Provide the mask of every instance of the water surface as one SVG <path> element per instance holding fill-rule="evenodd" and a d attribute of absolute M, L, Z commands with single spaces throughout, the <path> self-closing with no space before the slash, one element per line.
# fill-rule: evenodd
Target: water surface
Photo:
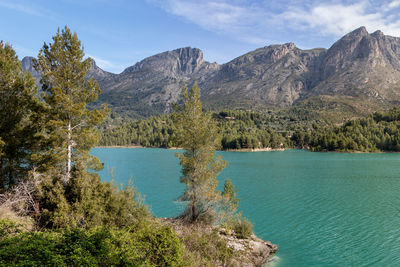
<path fill-rule="evenodd" d="M 219 152 L 229 164 L 219 177 L 221 186 L 225 178 L 229 177 L 238 188 L 241 201 L 239 209 L 254 223 L 256 234 L 260 237 L 271 241 L 279 246 L 279 266 L 400 266 L 400 154 L 383 153 L 379 154 L 314 153 L 300 150 L 289 150 L 282 152 Z M 184 208 L 174 201 L 183 191 L 184 186 L 179 183 L 180 167 L 173 150 L 155 149 L 97 148 L 92 151 L 105 164 L 105 168 L 100 174 L 104 181 L 110 180 L 109 170 L 114 169 L 114 181 L 118 184 L 126 184 L 131 176 L 138 191 L 145 196 L 145 202 L 150 205 L 154 214 L 161 217 L 175 216 Z"/>

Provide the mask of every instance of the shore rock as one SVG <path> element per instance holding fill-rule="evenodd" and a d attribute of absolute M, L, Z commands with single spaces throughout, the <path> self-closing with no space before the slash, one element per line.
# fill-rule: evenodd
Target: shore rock
<path fill-rule="evenodd" d="M 268 241 L 264 241 L 253 234 L 250 238 L 244 239 L 240 239 L 236 237 L 234 231 L 227 231 L 224 229 L 220 229 L 220 236 L 227 241 L 228 246 L 232 248 L 240 254 L 239 261 L 232 263 L 236 266 L 252 267 L 255 266 L 262 266 L 267 263 L 271 255 L 277 252 L 278 248 L 277 246 Z"/>
<path fill-rule="evenodd" d="M 179 237 L 185 236 L 185 233 L 191 232 L 206 233 L 216 232 L 220 238 L 226 241 L 227 246 L 233 249 L 235 256 L 229 264 L 228 266 L 247 267 L 255 267 L 264 266 L 270 261 L 275 259 L 271 256 L 278 251 L 277 245 L 271 243 L 271 242 L 260 239 L 254 234 L 247 238 L 242 239 L 237 237 L 235 231 L 219 227 L 214 227 L 202 225 L 189 225 L 183 222 L 180 219 L 164 218 L 161 221 L 171 226 Z M 226 266 L 226 264 L 221 263 L 219 264 L 215 264 L 215 266 Z"/>

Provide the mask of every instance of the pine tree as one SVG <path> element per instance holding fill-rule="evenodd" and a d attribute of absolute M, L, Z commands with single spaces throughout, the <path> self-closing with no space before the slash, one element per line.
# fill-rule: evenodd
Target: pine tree
<path fill-rule="evenodd" d="M 211 114 L 202 112 L 202 104 L 200 100 L 200 91 L 196 83 L 191 89 L 184 88 L 182 91 L 182 104 L 175 107 L 173 116 L 175 127 L 175 132 L 174 141 L 177 146 L 181 147 L 185 150 L 182 154 L 177 153 L 182 169 L 182 175 L 180 181 L 186 185 L 186 189 L 180 199 L 187 202 L 187 208 L 185 212 L 184 217 L 192 222 L 199 221 L 211 222 L 216 214 L 218 203 L 220 203 L 220 195 L 216 190 L 218 183 L 216 178 L 221 171 L 225 168 L 226 162 L 220 157 L 215 158 L 216 147 L 221 144 L 216 124 L 213 120 Z"/>
<path fill-rule="evenodd" d="M 26 174 L 28 170 L 34 167 L 34 158 L 39 159 L 33 155 L 40 149 L 40 141 L 41 137 L 40 133 L 41 123 L 38 116 L 42 107 L 37 96 L 38 90 L 34 79 L 31 74 L 23 71 L 15 52 L 10 45 L 0 42 L 0 152 L 0 190 L 11 186 L 15 184 L 20 180 L 26 178 Z"/>
<path fill-rule="evenodd" d="M 238 197 L 238 191 L 234 186 L 231 180 L 230 179 L 226 179 L 224 185 L 224 190 L 222 194 L 226 204 L 223 206 L 225 206 L 227 211 L 232 214 L 235 214 L 237 211 L 240 200 Z"/>
<path fill-rule="evenodd" d="M 98 83 L 93 79 L 85 80 L 91 64 L 89 58 L 84 60 L 84 54 L 82 45 L 78 38 L 76 33 L 72 33 L 66 25 L 63 30 L 58 29 L 57 33 L 53 38 L 53 43 L 45 44 L 39 53 L 38 58 L 35 64 L 36 69 L 41 72 L 42 77 L 41 81 L 43 93 L 43 98 L 50 108 L 47 126 L 50 138 L 54 148 L 52 154 L 65 177 L 63 182 L 68 183 L 71 177 L 72 168 L 93 169 L 100 169 L 101 165 L 97 158 L 90 156 L 88 152 L 98 141 L 98 135 L 96 127 L 105 117 L 108 111 L 106 107 L 102 109 L 88 109 L 88 104 L 96 100 L 100 91 Z"/>

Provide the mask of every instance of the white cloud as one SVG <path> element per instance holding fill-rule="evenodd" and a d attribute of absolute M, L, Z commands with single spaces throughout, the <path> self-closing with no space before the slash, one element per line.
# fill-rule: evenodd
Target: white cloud
<path fill-rule="evenodd" d="M 260 26 L 264 24 L 265 26 L 272 23 L 267 22 L 275 15 L 256 4 L 250 4 L 242 0 L 234 0 L 230 1 L 224 0 L 207 0 L 203 1 L 189 0 L 168 0 L 164 1 L 156 0 L 146 0 L 149 2 L 157 5 L 161 7 L 171 14 L 179 16 L 205 29 L 224 34 L 235 35 L 236 39 L 244 40 L 250 43 L 258 43 L 265 42 L 268 38 L 259 34 Z"/>
<path fill-rule="evenodd" d="M 370 31 L 381 30 L 386 34 L 400 36 L 400 17 L 397 15 L 390 14 L 395 8 L 400 7 L 400 1 L 392 1 L 383 6 L 381 9 L 373 8 L 368 1 L 355 2 L 357 3 L 347 5 L 343 4 L 321 4 L 316 6 L 309 10 L 296 10 L 292 9 L 281 15 L 290 19 L 296 24 L 318 30 L 323 34 L 338 36 L 345 34 L 361 26 L 365 26 Z"/>
<path fill-rule="evenodd" d="M 396 8 L 400 6 L 400 0 L 397 0 L 393 1 L 386 5 L 387 9 L 385 10 L 393 9 L 391 8 Z"/>
<path fill-rule="evenodd" d="M 208 30 L 228 35 L 234 38 L 251 43 L 266 43 L 272 39 L 279 40 L 284 32 L 288 33 L 301 31 L 309 33 L 313 31 L 323 35 L 339 37 L 361 26 L 366 26 L 369 31 L 381 30 L 386 34 L 400 36 L 400 17 L 399 12 L 400 0 L 391 0 L 378 5 L 372 1 L 364 0 L 353 1 L 337 0 L 320 1 L 314 0 L 303 1 L 289 0 L 283 4 L 277 5 L 272 1 L 265 0 L 258 2 L 247 0 L 146 0 L 151 3 L 159 6 L 171 14 L 181 17 L 188 21 Z"/>

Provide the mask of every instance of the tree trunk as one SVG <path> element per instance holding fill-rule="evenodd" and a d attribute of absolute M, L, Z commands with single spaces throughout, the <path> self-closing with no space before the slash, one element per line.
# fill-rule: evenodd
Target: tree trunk
<path fill-rule="evenodd" d="M 68 125 L 68 146 L 67 151 L 68 149 L 67 160 L 67 164 L 66 179 L 66 183 L 70 180 L 71 174 L 71 170 L 72 146 L 72 135 L 71 122 L 69 122 Z"/>
<path fill-rule="evenodd" d="M 13 180 L 14 171 L 13 166 L 14 168 L 13 164 L 13 160 L 11 159 L 9 159 L 9 167 L 8 165 L 9 169 L 9 173 L 8 174 L 9 178 L 8 187 L 12 187 L 10 186 L 14 185 L 14 178 Z"/>
<path fill-rule="evenodd" d="M 0 157 L 0 191 L 5 188 L 5 178 L 4 174 L 3 167 L 4 162 L 3 157 Z"/>
<path fill-rule="evenodd" d="M 193 186 L 194 191 L 192 206 L 192 220 L 193 222 L 196 221 L 197 217 L 196 204 L 198 203 L 196 203 L 197 201 L 196 196 L 197 198 L 196 193 L 195 186 Z"/>
<path fill-rule="evenodd" d="M 192 179 L 193 192 L 192 207 L 192 222 L 196 221 L 198 216 L 197 213 L 196 204 L 197 206 L 197 193 L 196 191 L 197 187 L 197 183 L 196 185 L 197 180 L 194 175 L 196 172 L 196 166 L 195 164 L 191 180 Z M 193 157 L 196 158 L 196 153 L 195 149 L 192 148 L 191 150 L 192 154 Z M 197 161 L 197 159 L 194 160 Z"/>

